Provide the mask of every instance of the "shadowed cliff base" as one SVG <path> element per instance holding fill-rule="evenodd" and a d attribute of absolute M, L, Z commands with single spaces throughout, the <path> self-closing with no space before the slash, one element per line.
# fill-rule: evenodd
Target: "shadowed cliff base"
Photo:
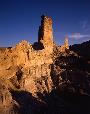
<path fill-rule="evenodd" d="M 85 113 L 89 114 L 90 112 L 90 96 L 86 95 L 75 94 L 75 93 L 73 94 L 68 92 L 68 90 L 66 90 L 63 92 L 62 93 L 59 89 L 55 89 L 57 90 L 54 90 L 50 93 L 43 96 L 42 94 L 42 100 L 40 101 L 31 95 L 31 93 L 24 91 L 13 91 L 11 92 L 14 100 L 16 100 L 19 105 L 19 114 L 87 114 Z"/>
<path fill-rule="evenodd" d="M 23 90 L 19 91 L 11 91 L 12 97 L 18 104 L 19 106 L 19 111 L 18 109 L 19 113 L 20 114 L 40 114 L 45 113 L 43 112 L 45 107 L 46 107 L 46 105 L 43 101 L 39 101 L 37 98 L 33 97 L 31 93 L 26 91 L 21 91 Z"/>
<path fill-rule="evenodd" d="M 42 43 L 40 43 L 36 42 L 32 45 L 33 49 L 37 50 L 41 50 L 45 48 L 44 47 Z"/>

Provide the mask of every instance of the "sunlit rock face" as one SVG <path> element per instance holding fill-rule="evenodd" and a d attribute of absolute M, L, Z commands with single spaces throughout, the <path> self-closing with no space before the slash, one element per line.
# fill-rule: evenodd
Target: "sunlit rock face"
<path fill-rule="evenodd" d="M 42 15 L 41 18 L 42 18 L 41 22 L 41 26 L 39 26 L 38 37 L 38 42 L 43 44 L 44 47 L 47 51 L 52 53 L 53 49 L 53 34 L 52 23 L 52 19 L 49 17 Z"/>
<path fill-rule="evenodd" d="M 10 113 L 14 114 L 18 114 L 18 111 L 17 111 L 19 107 L 18 103 L 17 102 L 13 100 L 12 96 L 7 87 L 7 81 L 3 80 L 0 79 L 0 114 L 12 114 Z"/>
<path fill-rule="evenodd" d="M 33 50 L 32 46 L 27 42 L 26 41 L 22 41 L 22 42 L 16 45 L 16 47 L 10 49 L 6 49 L 4 53 L 2 54 L 1 55 L 0 60 L 1 58 L 0 67 L 1 65 L 0 73 L 0 77 L 5 77 L 3 78 L 9 79 L 13 77 L 14 76 L 16 76 L 18 80 L 23 80 L 20 83 L 20 87 L 22 87 L 24 89 L 28 90 L 32 92 L 36 92 L 37 90 L 37 86 L 36 88 L 35 82 L 38 78 L 39 81 L 39 78 L 45 77 L 50 78 L 50 64 L 52 64 L 52 62 L 53 62 L 50 54 L 52 53 L 48 53 L 45 49 L 36 51 L 37 50 Z"/>
<path fill-rule="evenodd" d="M 52 23 L 52 19 L 45 16 L 42 16 L 41 25 L 39 29 L 38 43 L 39 47 L 41 45 L 43 45 L 43 48 L 39 50 L 33 48 L 33 45 L 30 44 L 26 41 L 22 41 L 16 45 L 17 46 L 10 48 L 6 48 L 2 53 L 2 49 L 0 52 L 0 77 L 7 78 L 5 79 L 13 80 L 14 77 L 16 81 L 17 82 L 13 85 L 19 86 L 19 88 L 26 90 L 34 94 L 36 94 L 37 91 L 41 91 L 42 93 L 46 91 L 47 92 L 51 91 L 52 85 L 52 81 L 50 75 L 51 70 L 50 66 L 53 62 L 52 58 L 53 48 L 53 40 Z"/>
<path fill-rule="evenodd" d="M 68 37 L 69 36 L 66 36 L 64 44 L 60 47 L 60 52 L 65 52 L 65 50 L 69 50 Z"/>

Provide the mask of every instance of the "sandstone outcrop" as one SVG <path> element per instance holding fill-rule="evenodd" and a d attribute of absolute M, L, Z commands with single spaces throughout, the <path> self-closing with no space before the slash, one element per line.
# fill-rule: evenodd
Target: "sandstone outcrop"
<path fill-rule="evenodd" d="M 35 46 L 26 41 L 24 41 L 24 40 L 17 44 L 16 45 L 15 47 L 12 47 L 0 49 L 0 78 L 3 79 L 8 80 L 11 82 L 7 85 L 9 85 L 9 88 L 17 88 L 31 92 L 34 95 L 36 95 L 37 92 L 45 93 L 46 92 L 50 92 L 52 89 L 53 83 L 51 77 L 51 66 L 53 63 L 54 46 L 53 37 L 52 20 L 52 19 L 48 17 L 43 15 L 41 18 L 42 18 L 40 28 L 39 26 L 38 37 L 38 41 Z M 68 44 L 68 40 L 66 37 L 65 43 L 64 45 L 60 47 L 58 51 L 64 52 L 65 50 L 69 48 Z M 37 48 L 38 47 L 40 48 Z"/>
<path fill-rule="evenodd" d="M 60 52 L 65 52 L 65 50 L 69 50 L 68 37 L 67 35 L 65 39 L 64 46 L 63 44 L 60 48 Z"/>
<path fill-rule="evenodd" d="M 12 96 L 7 87 L 7 80 L 1 80 L 0 78 L 0 114 L 18 114 L 18 111 L 17 111 L 19 108 L 19 104 L 14 100 L 13 100 Z"/>
<path fill-rule="evenodd" d="M 13 86 L 18 87 L 21 89 L 22 89 L 26 90 L 34 94 L 38 91 L 42 92 L 42 93 L 46 91 L 46 92 L 50 92 L 52 87 L 52 81 L 50 75 L 51 70 L 50 66 L 53 62 L 52 58 L 53 48 L 53 39 L 52 26 L 52 22 L 51 18 L 45 17 L 47 16 L 42 16 L 41 26 L 40 26 L 39 30 L 38 41 L 38 45 L 43 45 L 43 49 L 34 50 L 33 45 L 29 44 L 30 43 L 26 41 L 22 41 L 14 47 L 10 48 L 7 48 L 3 50 L 0 50 L 0 78 L 4 78 L 9 80 L 11 81 Z"/>
<path fill-rule="evenodd" d="M 43 45 L 45 49 L 46 51 L 47 49 L 47 51 L 52 53 L 53 51 L 53 34 L 52 23 L 52 19 L 49 17 L 42 15 L 41 18 L 42 18 L 41 22 L 41 26 L 39 26 L 38 37 L 38 42 L 43 44 Z"/>

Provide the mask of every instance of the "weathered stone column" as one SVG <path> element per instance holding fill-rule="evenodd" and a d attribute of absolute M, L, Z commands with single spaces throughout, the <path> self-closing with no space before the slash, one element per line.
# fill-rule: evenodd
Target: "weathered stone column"
<path fill-rule="evenodd" d="M 43 44 L 44 48 L 48 50 L 50 52 L 54 51 L 53 50 L 53 34 L 52 23 L 52 19 L 49 17 L 43 15 L 42 17 L 41 15 L 42 20 L 41 21 L 41 26 L 39 27 L 38 36 L 38 42 Z"/>

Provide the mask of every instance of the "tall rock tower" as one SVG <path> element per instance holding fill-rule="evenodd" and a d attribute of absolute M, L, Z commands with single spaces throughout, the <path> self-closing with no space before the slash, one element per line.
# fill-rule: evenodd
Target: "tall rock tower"
<path fill-rule="evenodd" d="M 64 52 L 69 49 L 68 36 L 66 35 L 64 43 L 60 48 L 60 51 L 63 52 Z"/>
<path fill-rule="evenodd" d="M 44 48 L 45 49 L 49 51 L 49 52 L 52 51 L 53 51 L 53 34 L 52 23 L 52 19 L 49 17 L 42 15 L 41 18 L 42 18 L 41 22 L 41 26 L 39 26 L 38 37 L 38 42 L 43 44 Z"/>
<path fill-rule="evenodd" d="M 64 44 L 66 49 L 69 49 L 68 37 L 68 35 L 66 35 L 65 42 Z"/>

